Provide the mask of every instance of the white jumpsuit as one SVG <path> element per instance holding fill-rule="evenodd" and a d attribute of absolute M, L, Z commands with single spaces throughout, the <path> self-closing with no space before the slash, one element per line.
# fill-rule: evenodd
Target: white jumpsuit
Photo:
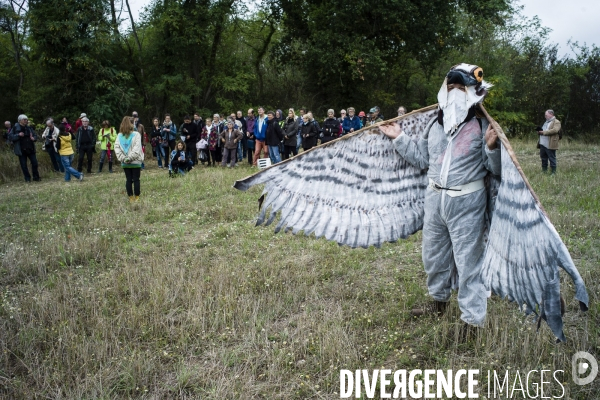
<path fill-rule="evenodd" d="M 461 312 L 461 319 L 470 325 L 483 326 L 487 307 L 487 293 L 480 274 L 484 250 L 484 232 L 486 225 L 487 192 L 484 188 L 462 196 L 450 197 L 447 190 L 436 190 L 430 186 L 427 190 L 424 209 L 424 219 L 422 255 L 425 270 L 428 276 L 427 282 L 429 294 L 437 301 L 445 302 L 449 301 L 452 287 L 452 276 L 455 266 L 458 273 L 458 302 Z M 464 123 L 451 135 L 446 135 L 442 126 L 436 121 L 429 124 L 429 128 L 416 143 L 406 135 L 401 135 L 393 141 L 396 150 L 407 162 L 418 168 L 424 169 L 428 168 L 428 178 L 444 189 L 470 183 L 484 178 L 489 172 L 500 176 L 501 166 L 501 154 L 499 146 L 491 152 L 487 147 L 483 131 L 479 122 L 475 117 L 469 121 Z"/>

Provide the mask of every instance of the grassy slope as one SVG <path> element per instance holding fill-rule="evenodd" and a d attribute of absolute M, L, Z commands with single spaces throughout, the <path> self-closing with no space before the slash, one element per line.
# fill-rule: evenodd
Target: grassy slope
<path fill-rule="evenodd" d="M 63 183 L 59 177 L 45 179 L 41 184 L 4 183 L 0 192 L 0 291 L 0 395 L 9 398 L 173 398 L 339 398 L 339 369 L 387 368 L 392 369 L 439 368 L 498 370 L 565 369 L 564 382 L 570 382 L 571 354 L 582 349 L 600 355 L 598 294 L 600 277 L 600 146 L 571 144 L 559 150 L 559 176 L 541 176 L 534 143 L 515 143 L 516 151 L 526 173 L 585 279 L 591 300 L 590 313 L 580 314 L 567 279 L 562 278 L 569 309 L 565 321 L 568 343 L 556 346 L 547 325 L 536 334 L 535 325 L 524 320 L 514 305 L 492 297 L 485 330 L 469 345 L 456 345 L 460 313 L 454 299 L 449 314 L 440 319 L 410 320 L 406 310 L 427 300 L 419 234 L 399 243 L 386 245 L 381 249 L 353 250 L 312 238 L 272 233 L 272 228 L 253 227 L 261 187 L 242 194 L 231 188 L 233 181 L 252 172 L 247 166 L 232 170 L 198 168 L 183 179 L 169 179 L 153 165 L 142 174 L 142 202 L 131 206 L 126 199 L 123 174 L 88 176 L 83 183 Z M 591 399 L 600 391 L 600 378 L 584 388 L 567 383 L 567 398 Z M 486 388 L 487 379 L 482 375 L 479 387 Z"/>

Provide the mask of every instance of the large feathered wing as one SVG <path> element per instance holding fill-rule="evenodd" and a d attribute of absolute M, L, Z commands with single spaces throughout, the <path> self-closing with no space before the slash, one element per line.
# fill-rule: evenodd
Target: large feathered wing
<path fill-rule="evenodd" d="M 481 106 L 487 118 L 494 128 L 502 142 L 502 176 L 496 199 L 483 262 L 482 275 L 487 288 L 502 297 L 515 302 L 520 306 L 526 305 L 527 313 L 539 310 L 541 318 L 545 319 L 558 340 L 564 341 L 561 305 L 559 267 L 564 269 L 570 276 L 575 285 L 575 298 L 579 301 L 581 310 L 587 311 L 589 299 L 583 280 L 573 262 L 568 251 L 544 210 L 539 200 L 525 176 L 508 141 L 501 128 Z"/>
<path fill-rule="evenodd" d="M 245 190 L 254 185 L 265 183 L 266 198 L 256 224 L 271 223 L 280 214 L 276 232 L 285 227 L 295 233 L 301 231 L 354 247 L 378 246 L 407 236 L 421 229 L 423 224 L 423 206 L 427 180 L 425 172 L 413 167 L 400 158 L 389 141 L 375 125 L 310 150 L 235 183 L 236 189 Z M 501 141 L 502 172 L 501 181 L 489 176 L 488 185 L 490 196 L 490 225 L 487 230 L 487 243 L 483 259 L 482 274 L 487 289 L 526 308 L 527 312 L 539 312 L 559 340 L 565 341 L 562 325 L 559 266 L 569 274 L 575 284 L 575 296 L 584 312 L 588 309 L 588 296 L 584 283 L 567 250 L 526 178 L 502 129 L 481 106 L 488 122 L 493 126 Z M 435 113 L 438 106 L 434 105 L 381 124 L 400 123 L 405 133 L 416 143 Z"/>
<path fill-rule="evenodd" d="M 400 238 L 404 238 L 422 229 L 424 197 L 428 182 L 425 171 L 420 170 L 405 162 L 394 149 L 389 138 L 379 132 L 378 125 L 374 125 L 312 149 L 236 182 L 234 187 L 243 191 L 256 184 L 265 183 L 266 196 L 256 223 L 269 225 L 280 215 L 276 228 L 277 232 L 284 228 L 296 234 L 300 231 L 353 247 L 381 246 L 385 242 L 393 242 Z M 404 131 L 416 142 L 428 123 L 436 113 L 436 106 L 431 106 L 394 119 L 401 121 Z"/>

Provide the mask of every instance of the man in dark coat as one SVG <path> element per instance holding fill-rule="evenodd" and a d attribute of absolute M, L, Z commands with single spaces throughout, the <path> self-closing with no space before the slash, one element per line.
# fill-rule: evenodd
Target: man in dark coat
<path fill-rule="evenodd" d="M 192 122 L 190 116 L 186 115 L 184 118 L 184 123 L 181 130 L 181 137 L 185 140 L 186 148 L 190 158 L 193 162 L 193 165 L 197 165 L 198 160 L 197 153 L 196 144 L 199 139 L 199 132 L 197 123 Z"/>
<path fill-rule="evenodd" d="M 272 110 L 267 113 L 267 121 L 266 136 L 265 143 L 267 144 L 269 151 L 269 156 L 273 165 L 274 164 L 281 162 L 281 156 L 279 150 L 279 144 L 283 139 L 283 134 L 282 130 L 280 126 L 275 119 L 275 114 Z"/>
<path fill-rule="evenodd" d="M 38 162 L 36 156 L 35 142 L 37 141 L 37 136 L 33 128 L 27 124 L 29 121 L 27 116 L 22 114 L 18 118 L 18 122 L 13 128 L 7 138 L 14 144 L 13 151 L 19 158 L 20 165 L 26 182 L 31 182 L 31 176 L 29 173 L 27 163 L 27 159 L 29 159 L 32 167 L 33 181 L 40 181 L 40 178 L 38 168 Z"/>
<path fill-rule="evenodd" d="M 82 172 L 84 155 L 87 155 L 87 173 L 91 175 L 92 171 L 93 154 L 95 151 L 95 146 L 97 138 L 95 133 L 93 127 L 89 126 L 89 120 L 86 116 L 81 119 L 82 125 L 77 131 L 77 136 L 76 143 L 78 155 L 78 172 Z"/>

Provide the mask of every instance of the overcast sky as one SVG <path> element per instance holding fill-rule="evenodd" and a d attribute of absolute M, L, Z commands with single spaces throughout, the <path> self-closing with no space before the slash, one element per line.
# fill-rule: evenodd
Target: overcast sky
<path fill-rule="evenodd" d="M 567 2 L 560 0 L 521 0 L 520 3 L 525 6 L 523 13 L 528 17 L 538 16 L 541 20 L 543 25 L 552 29 L 550 36 L 550 42 L 560 44 L 560 53 L 563 54 L 568 52 L 567 42 L 570 40 L 579 42 L 580 44 L 587 43 L 588 46 L 592 44 L 600 45 L 600 0 L 581 0 L 573 2 Z M 130 5 L 136 19 L 143 7 L 150 4 L 151 0 L 129 0 Z"/>

